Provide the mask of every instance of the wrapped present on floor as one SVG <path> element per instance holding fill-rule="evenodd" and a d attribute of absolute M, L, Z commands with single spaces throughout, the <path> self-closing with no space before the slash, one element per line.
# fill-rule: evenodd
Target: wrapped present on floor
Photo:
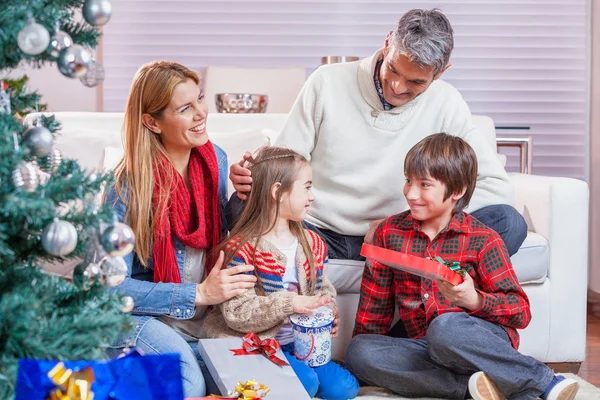
<path fill-rule="evenodd" d="M 113 360 L 101 361 L 57 361 L 24 359 L 20 360 L 16 386 L 15 400 L 151 400 L 166 399 L 183 400 L 183 389 L 179 354 L 153 355 L 142 356 L 135 351 L 127 355 Z"/>
<path fill-rule="evenodd" d="M 457 285 L 463 282 L 463 277 L 466 272 L 457 262 L 447 262 L 438 257 L 433 260 L 419 257 L 364 243 L 361 249 L 361 255 L 368 259 L 372 259 L 393 268 L 397 269 L 433 280 L 444 280 L 454 285 Z"/>
<path fill-rule="evenodd" d="M 288 363 L 277 342 L 273 339 L 263 341 L 255 334 L 250 333 L 243 338 L 219 339 L 200 339 L 198 349 L 212 377 L 218 386 L 222 396 L 226 398 L 251 398 L 230 393 L 243 384 L 250 380 L 269 389 L 264 399 L 306 400 L 310 398 L 308 394 Z M 257 393 L 261 396 L 266 393 Z"/>

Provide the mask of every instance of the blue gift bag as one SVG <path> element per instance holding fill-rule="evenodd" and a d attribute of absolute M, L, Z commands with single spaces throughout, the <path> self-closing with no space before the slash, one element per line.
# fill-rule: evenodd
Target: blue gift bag
<path fill-rule="evenodd" d="M 102 361 L 64 361 L 65 368 L 77 371 L 91 367 L 94 373 L 95 379 L 90 389 L 94 394 L 94 400 L 148 400 L 169 399 L 180 400 L 184 399 L 179 354 L 153 355 L 140 356 L 138 352 L 133 352 L 128 355 L 117 359 Z M 48 396 L 56 387 L 48 375 L 49 371 L 57 365 L 58 361 L 23 359 L 19 361 L 15 400 L 46 400 Z"/>

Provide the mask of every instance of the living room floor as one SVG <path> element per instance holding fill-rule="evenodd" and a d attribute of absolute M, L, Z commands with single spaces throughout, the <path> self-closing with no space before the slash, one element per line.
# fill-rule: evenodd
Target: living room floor
<path fill-rule="evenodd" d="M 578 374 L 582 378 L 594 385 L 600 387 L 600 318 L 596 317 L 589 313 L 588 312 L 587 329 L 586 360 L 582 364 Z"/>

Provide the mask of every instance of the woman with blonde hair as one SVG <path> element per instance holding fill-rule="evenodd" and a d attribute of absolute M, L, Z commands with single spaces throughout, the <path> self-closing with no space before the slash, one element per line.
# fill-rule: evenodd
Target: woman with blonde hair
<path fill-rule="evenodd" d="M 253 288 L 256 278 L 245 273 L 254 270 L 249 264 L 222 270 L 223 256 L 221 252 L 216 260 L 211 260 L 210 253 L 222 237 L 222 208 L 227 200 L 227 159 L 224 151 L 210 142 L 206 132 L 207 106 L 199 86 L 200 80 L 197 74 L 184 66 L 175 62 L 155 61 L 140 67 L 133 80 L 126 107 L 123 129 L 124 141 L 124 155 L 115 170 L 116 182 L 107 192 L 105 201 L 113 206 L 118 218 L 131 226 L 136 236 L 135 250 L 125 260 L 128 266 L 128 277 L 116 288 L 133 298 L 135 304 L 132 314 L 137 323 L 135 334 L 114 345 L 113 355 L 126 346 L 135 346 L 147 354 L 180 353 L 185 397 L 202 397 L 207 392 L 202 370 L 206 370 L 197 349 L 197 339 L 202 336 L 202 327 L 208 306 L 219 304 Z"/>

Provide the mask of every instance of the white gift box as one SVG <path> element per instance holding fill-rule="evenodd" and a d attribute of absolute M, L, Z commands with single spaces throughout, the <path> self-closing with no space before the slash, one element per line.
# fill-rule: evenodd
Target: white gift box
<path fill-rule="evenodd" d="M 234 355 L 231 349 L 242 349 L 242 341 L 240 337 L 231 339 L 200 339 L 198 345 L 199 351 L 212 377 L 221 391 L 221 395 L 227 395 L 228 391 L 233 390 L 239 382 L 245 382 L 249 380 L 254 380 L 258 383 L 266 385 L 271 389 L 265 399 L 307 400 L 311 399 L 290 365 L 278 366 L 261 354 L 241 355 Z M 287 362 L 283 353 L 280 349 L 276 352 L 277 357 Z"/>

